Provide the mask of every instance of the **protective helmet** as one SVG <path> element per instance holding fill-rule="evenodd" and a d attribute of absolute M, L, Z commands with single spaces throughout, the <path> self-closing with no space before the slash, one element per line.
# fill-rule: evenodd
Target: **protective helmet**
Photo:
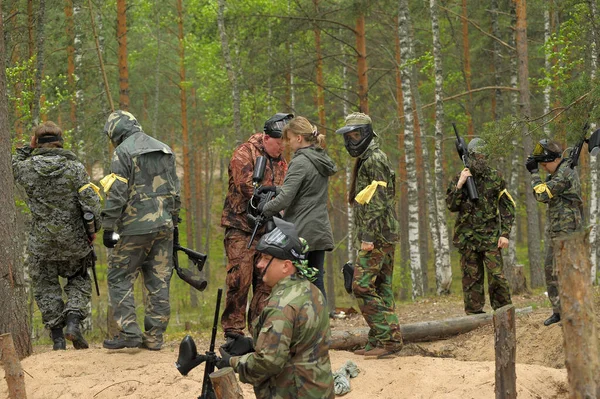
<path fill-rule="evenodd" d="M 479 138 L 473 138 L 469 143 L 467 147 L 469 154 L 477 154 L 484 155 L 485 153 L 484 151 L 486 146 L 486 142 L 483 139 Z"/>
<path fill-rule="evenodd" d="M 560 147 L 551 141 L 547 139 L 541 139 L 536 145 L 533 151 L 532 155 L 535 161 L 540 162 L 551 162 L 556 159 L 561 157 Z"/>
<path fill-rule="evenodd" d="M 353 157 L 357 157 L 364 153 L 367 148 L 376 134 L 373 132 L 371 119 L 367 114 L 356 112 L 346 116 L 345 121 L 345 126 L 336 131 L 337 134 L 342 134 L 344 138 L 344 144 L 349 154 Z M 355 132 L 360 132 L 360 137 L 355 139 L 351 138 L 350 133 Z"/>
<path fill-rule="evenodd" d="M 285 221 L 277 217 L 273 217 L 276 228 L 270 232 L 262 236 L 256 247 L 257 252 L 268 254 L 278 259 L 291 261 L 297 269 L 297 272 L 312 281 L 316 277 L 317 271 L 314 267 L 309 267 L 307 258 L 308 244 L 303 238 L 298 237 L 294 224 Z"/>
<path fill-rule="evenodd" d="M 266 121 L 264 125 L 264 132 L 268 135 L 273 138 L 281 138 L 282 134 L 283 128 L 294 116 L 293 114 L 283 113 L 277 113 Z"/>
<path fill-rule="evenodd" d="M 127 137 L 135 132 L 142 131 L 142 127 L 134 116 L 129 112 L 121 110 L 117 110 L 110 114 L 104 126 L 104 132 L 116 147 Z"/>

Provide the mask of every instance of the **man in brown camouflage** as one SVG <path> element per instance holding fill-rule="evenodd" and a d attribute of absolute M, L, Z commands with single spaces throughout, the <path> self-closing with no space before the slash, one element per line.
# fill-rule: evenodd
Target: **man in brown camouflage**
<path fill-rule="evenodd" d="M 93 261 L 92 242 L 96 234 L 89 238 L 84 227 L 83 214 L 88 212 L 94 215 L 94 231 L 99 229 L 100 202 L 99 189 L 92 183 L 83 165 L 72 152 L 63 148 L 62 130 L 50 120 L 36 127 L 29 145 L 17 149 L 12 161 L 14 179 L 27 193 L 26 201 L 31 213 L 31 226 L 27 245 L 28 263 L 32 279 L 34 295 L 45 327 L 50 330 L 54 350 L 66 349 L 65 337 L 73 342 L 75 349 L 86 349 L 88 345 L 80 330 L 80 322 L 88 316 L 87 306 L 91 298 L 91 281 L 87 270 Z M 66 278 L 66 284 L 62 288 L 59 277 Z M 63 290 L 67 300 L 63 301 Z"/>
<path fill-rule="evenodd" d="M 485 144 L 482 139 L 476 138 L 469 143 L 468 149 L 471 160 L 470 167 L 464 169 L 452 181 L 447 191 L 446 201 L 448 209 L 452 212 L 458 212 L 453 241 L 461 256 L 462 283 L 464 298 L 464 305 L 466 314 L 484 313 L 483 308 L 485 304 L 484 283 L 485 269 L 488 273 L 488 291 L 491 305 L 494 310 L 511 303 L 510 289 L 507 281 L 503 274 L 503 266 L 501 249 L 508 247 L 510 231 L 515 217 L 515 203 L 506 189 L 505 181 L 497 170 L 490 167 L 484 154 Z M 473 176 L 479 199 L 474 201 L 469 199 L 465 184 L 469 176 Z"/>
<path fill-rule="evenodd" d="M 259 255 L 256 251 L 255 244 L 265 232 L 264 226 L 259 229 L 251 247 L 247 248 L 254 226 L 248 219 L 248 204 L 253 195 L 252 178 L 257 157 L 264 155 L 267 159 L 264 177 L 262 184 L 269 186 L 282 186 L 287 168 L 287 164 L 283 156 L 282 128 L 294 115 L 279 113 L 266 121 L 264 132 L 252 135 L 247 141 L 236 148 L 233 154 L 228 168 L 229 184 L 222 214 L 221 226 L 225 228 L 224 245 L 228 261 L 226 281 L 227 289 L 224 309 L 221 320 L 222 327 L 225 333 L 242 334 L 246 324 L 246 311 L 249 289 L 253 285 L 253 296 L 248 312 L 248 326 L 250 330 L 252 321 L 258 316 L 264 307 L 270 290 L 261 280 L 261 272 L 256 266 Z"/>
<path fill-rule="evenodd" d="M 553 314 L 543 324 L 547 326 L 561 321 L 560 311 L 559 288 L 552 239 L 578 231 L 582 230 L 583 202 L 581 196 L 581 187 L 577 171 L 571 168 L 567 158 L 562 159 L 562 149 L 560 145 L 547 139 L 542 139 L 536 146 L 532 155 L 527 159 L 526 167 L 531 174 L 531 186 L 537 201 L 548 204 L 547 212 L 546 249 L 544 268 L 548 295 L 553 308 Z M 547 174 L 546 180 L 542 182 L 538 169 L 538 162 Z"/>
<path fill-rule="evenodd" d="M 106 248 L 114 248 L 108 260 L 108 290 L 110 303 L 114 312 L 113 317 L 119 330 L 115 337 L 104 341 L 103 346 L 108 349 L 142 346 L 151 350 L 160 350 L 163 343 L 163 336 L 170 318 L 169 287 L 173 269 L 173 230 L 178 220 L 180 205 L 179 181 L 176 172 L 175 155 L 167 145 L 145 134 L 141 126 L 131 113 L 118 110 L 110 115 L 104 127 L 104 131 L 115 146 L 110 173 L 100 181 L 106 194 L 105 208 L 102 212 L 103 241 Z M 140 271 L 143 275 L 143 280 L 147 295 L 143 334 L 137 322 L 133 292 L 134 283 Z"/>
<path fill-rule="evenodd" d="M 317 287 L 311 283 L 316 277 L 318 270 L 309 266 L 306 254 L 309 248 L 304 239 L 298 237 L 294 225 L 279 218 L 274 218 L 276 228 L 262 237 L 255 249 L 262 254 L 257 266 L 263 271 L 263 282 L 272 289 L 266 306 L 254 322 L 253 339 L 239 335 L 232 337 L 220 349 L 221 358 L 217 362 L 217 368 L 232 367 L 239 375 L 240 381 L 252 384 L 257 398 L 303 398 L 326 399 L 335 397 L 329 353 L 330 330 L 328 313 L 325 298 Z"/>

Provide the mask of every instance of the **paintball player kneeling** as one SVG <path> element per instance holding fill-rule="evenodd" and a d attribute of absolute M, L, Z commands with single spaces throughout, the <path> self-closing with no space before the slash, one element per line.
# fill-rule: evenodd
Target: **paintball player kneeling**
<path fill-rule="evenodd" d="M 252 384 L 257 398 L 287 397 L 292 398 L 334 398 L 334 388 L 328 349 L 330 336 L 329 319 L 324 297 L 317 287 L 309 282 L 316 274 L 316 269 L 309 267 L 306 258 L 308 247 L 305 240 L 298 237 L 294 225 L 274 217 L 276 228 L 261 238 L 256 248 L 262 255 L 257 266 L 263 270 L 263 282 L 272 289 L 267 303 L 253 327 L 253 339 L 235 334 L 228 334 L 229 339 L 220 349 L 221 357 L 216 364 L 218 368 L 231 367 L 239 374 L 240 381 Z"/>

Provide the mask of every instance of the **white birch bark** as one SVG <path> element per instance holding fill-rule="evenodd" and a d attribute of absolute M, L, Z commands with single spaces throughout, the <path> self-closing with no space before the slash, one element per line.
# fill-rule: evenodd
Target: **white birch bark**
<path fill-rule="evenodd" d="M 442 164 L 442 151 L 444 115 L 443 100 L 443 71 L 437 0 L 430 0 L 430 6 L 432 29 L 434 66 L 435 72 L 435 114 L 435 150 L 434 163 L 435 185 L 434 190 L 435 214 L 437 230 L 431 233 L 437 237 L 437 243 L 434 237 L 434 245 L 437 244 L 435 260 L 436 286 L 437 295 L 449 294 L 452 281 L 452 273 L 450 259 L 450 253 L 448 235 L 448 229 L 445 210 L 444 185 L 444 180 Z"/>
<path fill-rule="evenodd" d="M 240 142 L 244 141 L 242 136 L 241 127 L 241 102 L 238 84 L 238 80 L 230 52 L 229 40 L 226 31 L 224 19 L 225 0 L 218 0 L 218 7 L 217 18 L 222 50 L 228 77 L 231 85 L 233 105 L 233 118 L 234 132 L 236 139 Z"/>
<path fill-rule="evenodd" d="M 354 243 L 354 238 L 353 207 L 347 202 L 348 231 L 347 240 L 347 257 L 350 262 L 354 263 L 355 259 L 355 252 L 353 247 Z M 347 77 L 348 73 L 347 63 L 342 61 L 342 70 L 343 104 L 343 114 L 344 116 L 349 114 L 348 100 L 347 96 L 348 90 L 348 81 Z M 346 192 L 349 192 L 351 184 L 352 171 L 353 167 L 351 161 L 347 161 L 345 166 L 346 184 Z M 340 43 L 341 50 L 341 54 L 344 54 L 345 47 L 344 43 Z M 340 38 L 342 33 L 340 29 Z"/>
<path fill-rule="evenodd" d="M 413 299 L 423 295 L 422 267 L 419 246 L 419 229 L 418 198 L 415 157 L 414 132 L 414 122 L 412 106 L 412 102 L 413 96 L 411 88 L 411 82 L 410 71 L 406 68 L 402 68 L 402 87 L 404 100 L 403 102 L 405 117 L 405 147 L 407 176 L 409 219 L 409 228 L 408 235 L 410 258 L 412 285 L 412 295 Z M 407 0 L 399 0 L 399 30 L 400 48 L 403 60 L 409 61 L 410 45 L 409 40 L 410 30 L 408 16 L 408 4 Z"/>
<path fill-rule="evenodd" d="M 551 37 L 551 32 L 550 9 L 552 1 L 547 1 L 544 11 L 544 43 L 546 44 L 550 41 Z M 551 90 L 551 86 L 547 85 L 544 89 L 543 94 L 543 114 L 548 115 L 550 111 Z M 544 58 L 545 70 L 550 72 L 551 66 L 550 53 L 547 51 L 545 51 Z M 546 137 L 550 136 L 550 124 L 545 124 L 543 128 L 544 133 Z"/>
<path fill-rule="evenodd" d="M 158 119 L 160 114 L 160 94 L 161 72 L 160 64 L 161 58 L 161 37 L 160 20 L 161 14 L 159 9 L 159 5 L 161 4 L 159 0 L 155 0 L 154 5 L 156 21 L 155 20 L 156 28 L 156 43 L 157 49 L 155 61 L 155 79 L 154 86 L 155 84 L 154 93 L 154 113 L 152 117 L 152 134 L 158 134 Z"/>

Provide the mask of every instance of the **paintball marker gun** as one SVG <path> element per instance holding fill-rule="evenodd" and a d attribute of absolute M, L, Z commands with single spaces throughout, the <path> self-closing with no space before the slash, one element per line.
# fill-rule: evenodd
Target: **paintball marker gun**
<path fill-rule="evenodd" d="M 207 281 L 202 279 L 195 279 L 191 273 L 186 269 L 180 268 L 178 260 L 178 251 L 185 253 L 198 269 L 198 271 L 202 271 L 207 258 L 206 255 L 181 246 L 179 240 L 179 234 L 178 227 L 175 226 L 173 236 L 173 262 L 177 275 L 184 281 L 199 291 L 203 291 L 207 286 Z"/>
<path fill-rule="evenodd" d="M 93 213 L 89 212 L 83 212 L 83 220 L 86 233 L 90 240 L 90 245 L 92 252 L 92 259 L 91 268 L 96 290 L 97 296 L 100 296 L 99 288 L 96 271 L 95 265 L 97 260 L 97 257 L 92 240 L 93 235 L 96 233 L 95 222 L 95 218 Z"/>
<path fill-rule="evenodd" d="M 455 144 L 458 154 L 462 161 L 464 166 L 467 168 L 469 167 L 469 160 L 467 147 L 466 143 L 463 138 L 460 137 L 455 123 L 452 123 L 453 128 L 456 136 L 456 140 Z M 465 185 L 470 199 L 472 201 L 478 201 L 478 195 L 474 180 L 470 175 L 466 181 Z"/>
<path fill-rule="evenodd" d="M 212 399 L 216 397 L 212 384 L 209 377 L 214 371 L 217 360 L 215 352 L 215 343 L 218 324 L 219 319 L 221 299 L 223 290 L 219 287 L 218 292 L 211 338 L 209 349 L 204 355 L 199 355 L 194 341 L 191 336 L 186 335 L 180 344 L 178 358 L 175 365 L 179 372 L 185 376 L 194 368 L 206 361 L 201 394 L 197 399 Z"/>
<path fill-rule="evenodd" d="M 258 205 L 262 202 L 267 202 L 271 200 L 274 195 L 273 191 L 259 194 L 258 192 L 264 178 L 264 174 L 266 165 L 266 158 L 262 156 L 257 157 L 252 178 L 252 184 L 254 188 L 253 194 L 248 204 L 247 213 L 247 217 L 250 223 L 254 225 L 254 228 L 249 242 L 246 248 L 250 248 L 259 229 L 264 223 L 269 221 L 258 209 Z"/>

